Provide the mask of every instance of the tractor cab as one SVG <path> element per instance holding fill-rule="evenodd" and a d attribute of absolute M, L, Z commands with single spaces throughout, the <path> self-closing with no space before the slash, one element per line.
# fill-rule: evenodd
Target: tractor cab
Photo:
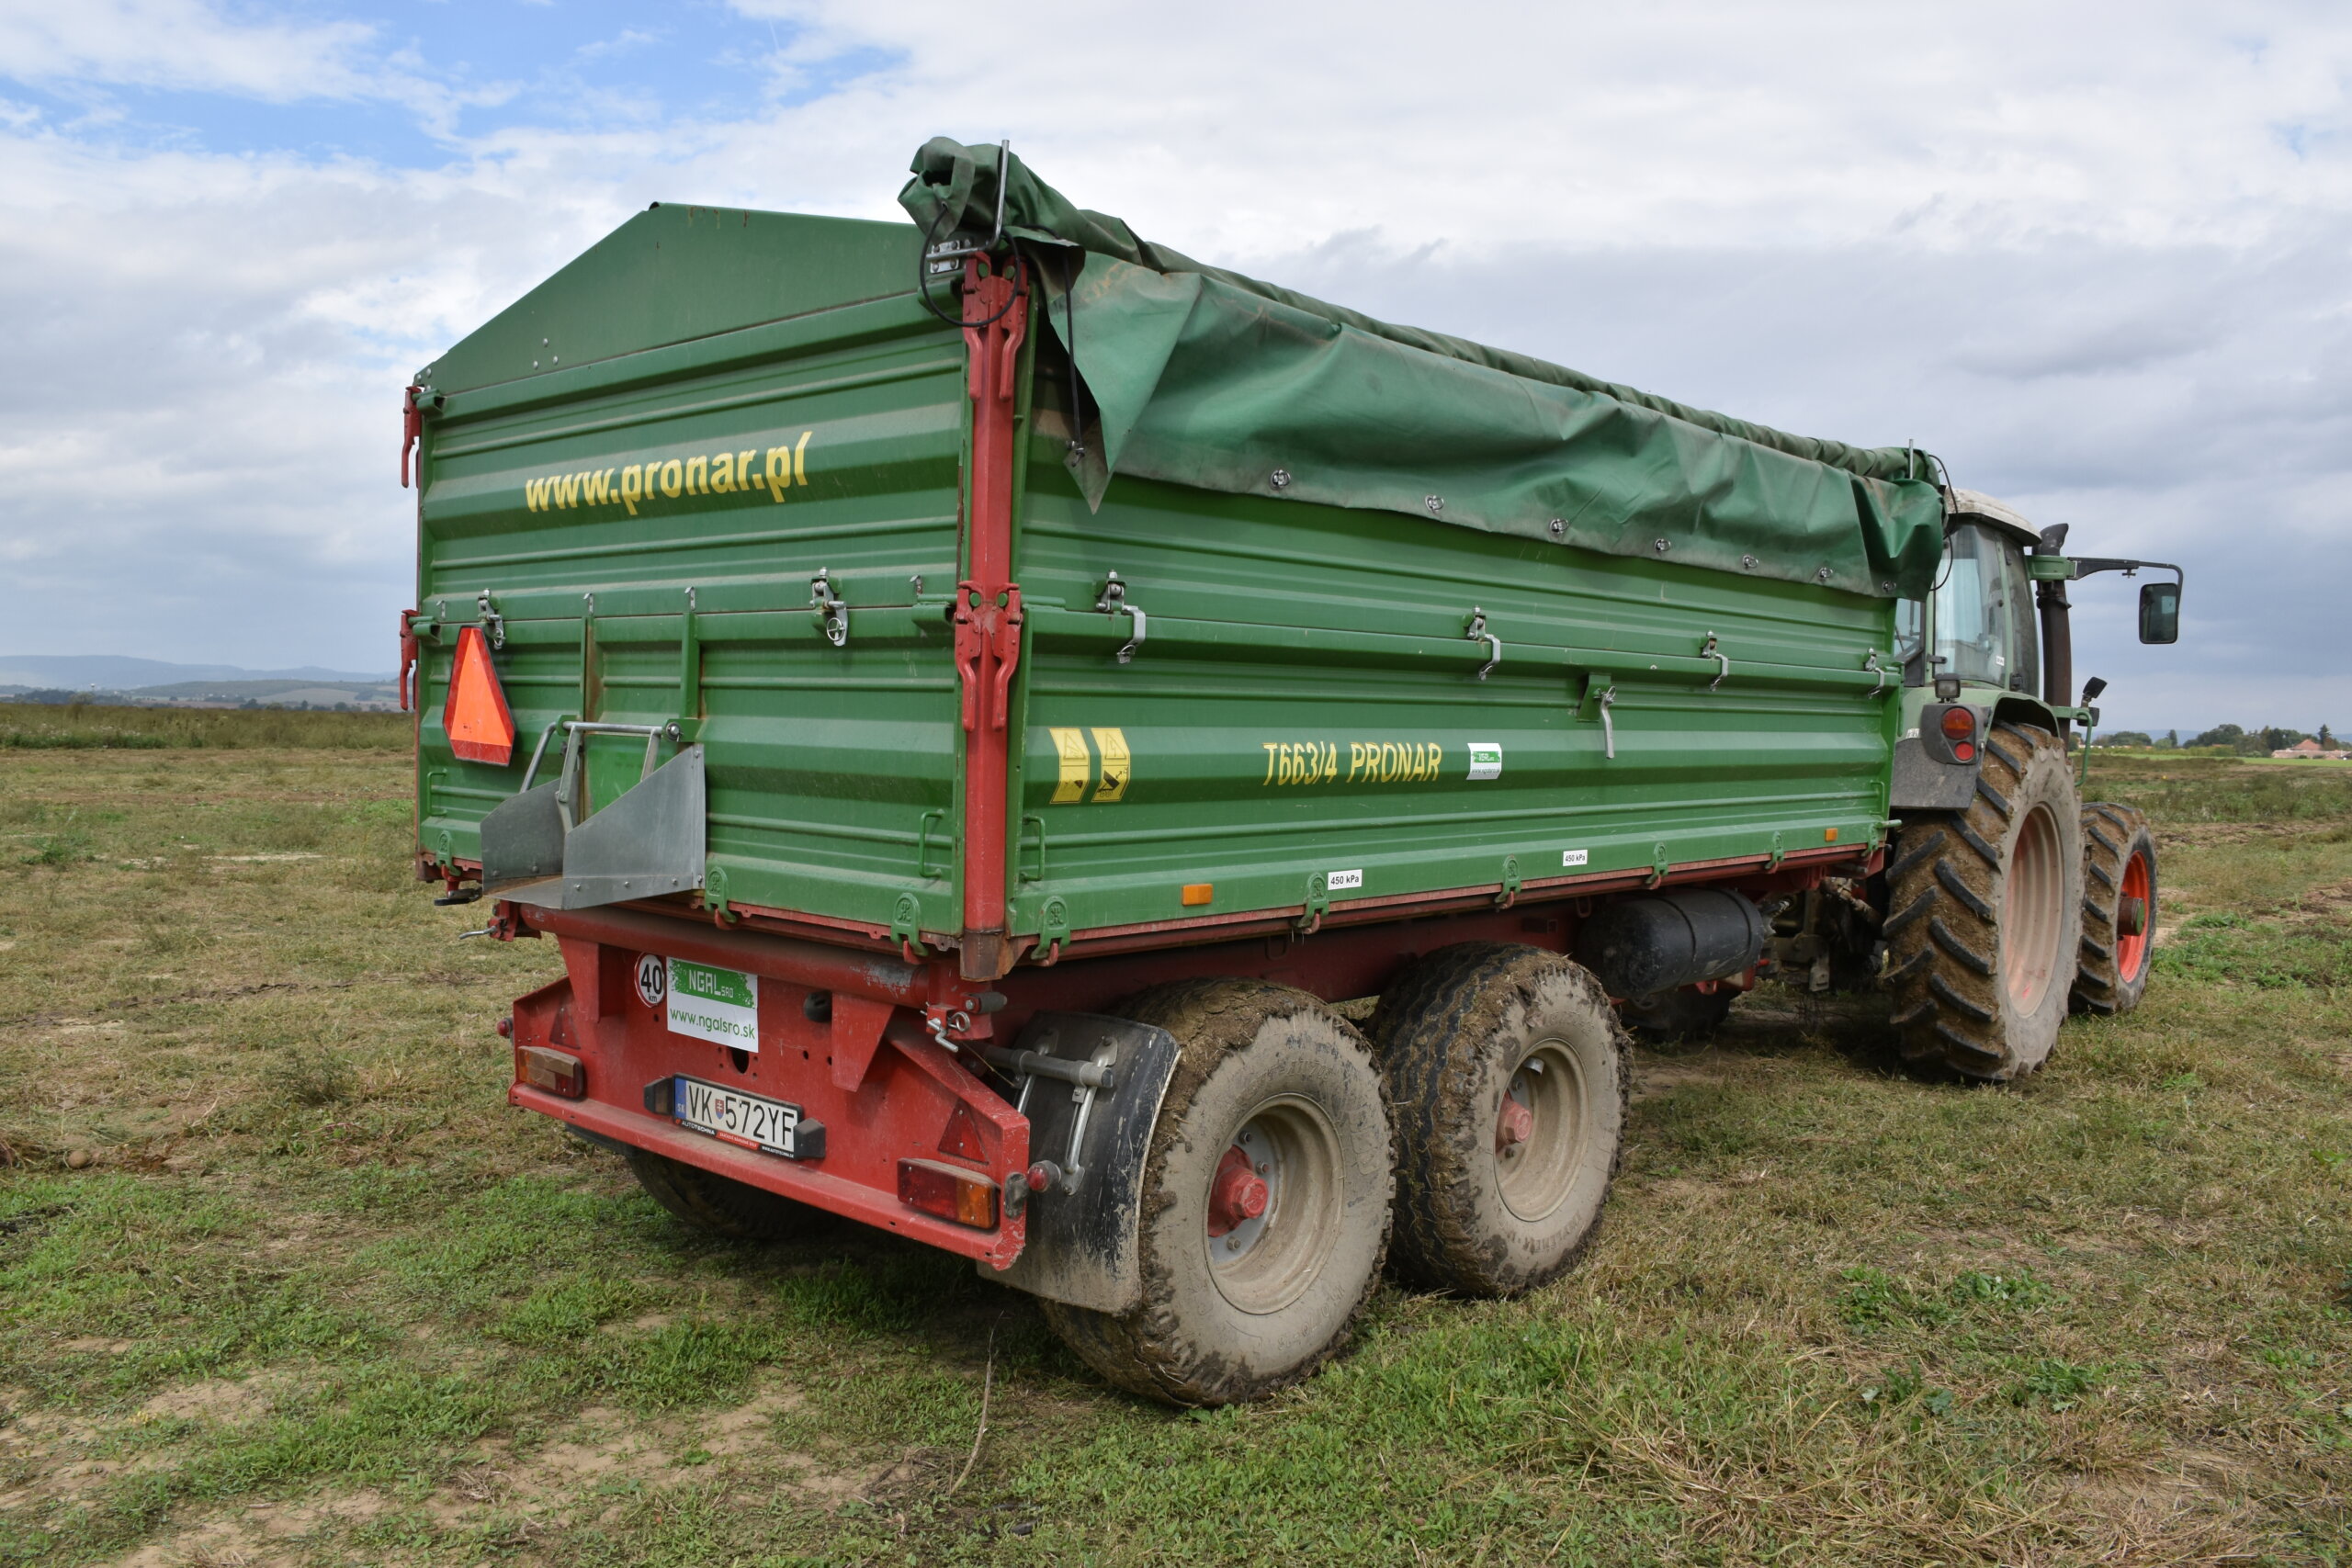
<path fill-rule="evenodd" d="M 1898 603 L 1896 631 L 1905 685 L 1945 704 L 1962 701 L 1993 711 L 2019 697 L 2043 707 L 2062 731 L 2073 722 L 2095 722 L 2086 706 L 2106 684 L 2094 679 L 2078 698 L 2074 690 L 2067 582 L 2111 570 L 2133 577 L 2145 568 L 2169 571 L 2174 581 L 2143 583 L 2139 600 L 2139 637 L 2144 644 L 2177 642 L 2183 572 L 2177 565 L 2133 559 L 2065 556 L 2066 524 L 2037 529 L 2012 507 L 1979 491 L 1951 491 L 1943 562 L 1928 597 Z"/>

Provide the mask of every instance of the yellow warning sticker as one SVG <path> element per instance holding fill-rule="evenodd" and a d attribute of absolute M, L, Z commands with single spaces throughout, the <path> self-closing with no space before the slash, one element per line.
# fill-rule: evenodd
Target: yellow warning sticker
<path fill-rule="evenodd" d="M 1130 779 L 1130 751 L 1122 729 L 1115 728 L 1094 728 L 1091 732 L 1102 759 L 1101 783 L 1092 798 L 1098 803 L 1115 802 L 1123 799 Z"/>
<path fill-rule="evenodd" d="M 1081 728 L 1053 728 L 1050 732 L 1058 754 L 1058 783 L 1051 799 L 1053 804 L 1073 804 L 1083 799 L 1091 774 L 1091 758 Z"/>

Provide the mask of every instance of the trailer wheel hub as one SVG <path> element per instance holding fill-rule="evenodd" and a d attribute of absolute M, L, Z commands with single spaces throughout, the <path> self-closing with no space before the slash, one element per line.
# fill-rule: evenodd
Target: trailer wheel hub
<path fill-rule="evenodd" d="M 1532 1111 L 1519 1100 L 1507 1097 L 1503 1101 L 1498 1120 L 1496 1145 L 1498 1153 L 1507 1154 L 1516 1146 L 1528 1141 L 1533 1134 L 1534 1120 Z"/>
<path fill-rule="evenodd" d="M 1498 1110 L 1494 1142 L 1498 1183 L 1504 1205 L 1523 1222 L 1538 1223 L 1555 1211 L 1573 1187 L 1586 1147 L 1591 1107 L 1577 1058 L 1564 1041 L 1555 1038 L 1543 1040 L 1518 1064 Z"/>
<path fill-rule="evenodd" d="M 1345 1229 L 1341 1145 L 1327 1111 L 1305 1097 L 1285 1095 L 1261 1105 L 1233 1135 L 1209 1180 L 1204 1209 L 1204 1240 L 1216 1289 L 1238 1310 L 1254 1314 L 1275 1314 L 1310 1289 Z"/>
<path fill-rule="evenodd" d="M 1248 1221 L 1261 1217 L 1267 1207 L 1271 1192 L 1267 1182 L 1255 1172 L 1249 1152 L 1238 1145 L 1228 1147 L 1221 1160 L 1213 1184 L 1207 1230 L 1211 1236 L 1225 1236 Z"/>

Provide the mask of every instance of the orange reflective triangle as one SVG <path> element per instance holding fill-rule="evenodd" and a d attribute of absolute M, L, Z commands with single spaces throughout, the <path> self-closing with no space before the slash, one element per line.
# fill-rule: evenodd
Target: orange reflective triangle
<path fill-rule="evenodd" d="M 972 1160 L 985 1159 L 985 1152 L 978 1125 L 968 1107 L 959 1101 L 951 1114 L 939 1146 L 940 1153 Z"/>
<path fill-rule="evenodd" d="M 455 755 L 460 759 L 503 766 L 511 763 L 516 729 L 481 626 L 468 626 L 461 628 L 442 721 Z"/>

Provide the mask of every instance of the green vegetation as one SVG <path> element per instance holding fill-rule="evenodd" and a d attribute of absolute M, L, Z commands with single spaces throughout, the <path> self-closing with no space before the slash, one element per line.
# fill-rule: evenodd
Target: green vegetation
<path fill-rule="evenodd" d="M 2250 730 L 2230 722 L 2196 735 L 2186 743 L 2187 748 L 2210 750 L 2220 754 L 2238 754 L 2267 757 L 2273 751 L 2289 748 L 2308 738 L 2315 740 L 2324 750 L 2337 750 L 2341 744 L 2325 723 L 2311 733 L 2290 728 L 2261 726 Z M 2119 737 L 2109 743 L 2121 745 L 2127 743 Z M 2143 736 L 2137 744 L 2152 744 Z M 2177 731 L 2172 738 L 2177 744 Z"/>
<path fill-rule="evenodd" d="M 453 941 L 481 911 L 436 908 L 409 877 L 403 751 L 208 746 L 0 759 L 0 1562 L 581 1564 L 1397 1562 L 2352 1562 L 2352 777 L 2193 756 L 2094 756 L 2092 793 L 2150 809 L 2165 842 L 2162 972 L 2138 1014 L 2070 1025 L 2049 1068 L 2011 1091 L 1917 1084 L 1876 1065 L 1874 1005 L 1759 991 L 1710 1051 L 1643 1059 L 1626 1168 L 1600 1241 L 1574 1274 L 1519 1302 L 1472 1304 L 1385 1289 L 1356 1347 L 1307 1386 L 1258 1407 L 1181 1416 L 1106 1393 L 1046 1334 L 1033 1305 L 955 1261 L 849 1225 L 790 1247 L 736 1247 L 687 1234 L 636 1192 L 615 1160 L 503 1104 L 503 1006 L 558 970 L 548 944 Z M 229 723 L 368 723 L 334 715 L 226 715 Z"/>
<path fill-rule="evenodd" d="M 409 746 L 414 722 L 413 716 L 390 713 L 112 706 L 73 703 L 58 705 L 0 703 L 0 750 L 300 749 L 375 750 Z"/>

